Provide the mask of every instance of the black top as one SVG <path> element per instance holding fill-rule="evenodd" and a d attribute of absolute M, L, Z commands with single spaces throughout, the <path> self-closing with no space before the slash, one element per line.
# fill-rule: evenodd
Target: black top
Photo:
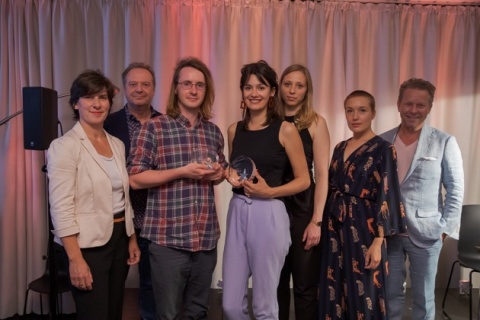
<path fill-rule="evenodd" d="M 314 158 L 313 151 L 313 141 L 307 127 L 299 131 L 305 154 L 311 182 L 308 189 L 292 196 L 285 197 L 285 201 L 288 212 L 291 218 L 300 217 L 304 218 L 306 221 L 310 221 L 313 214 L 314 206 L 315 183 L 313 177 L 313 162 Z M 294 179 L 292 167 L 288 166 L 285 176 L 285 183 L 289 182 Z M 289 122 L 294 123 L 294 116 L 288 116 L 284 119 Z"/>
<path fill-rule="evenodd" d="M 277 119 L 272 122 L 268 127 L 258 130 L 246 130 L 243 121 L 238 122 L 236 129 L 235 136 L 232 143 L 231 161 L 235 160 L 235 158 L 242 155 L 249 157 L 253 160 L 260 175 L 265 179 L 267 184 L 271 187 L 276 187 L 284 184 L 284 177 L 286 169 L 290 166 L 288 158 L 285 149 L 279 141 L 279 132 L 283 120 Z M 243 188 L 232 188 L 233 192 L 239 194 L 244 194 Z"/>

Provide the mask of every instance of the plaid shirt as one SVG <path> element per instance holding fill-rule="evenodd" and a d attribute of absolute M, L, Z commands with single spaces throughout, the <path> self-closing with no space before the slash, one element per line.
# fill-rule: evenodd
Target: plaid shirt
<path fill-rule="evenodd" d="M 134 217 L 133 219 L 135 228 L 139 229 L 142 228 L 144 218 L 146 203 L 147 201 L 148 189 L 143 189 L 135 190 L 130 188 L 130 192 L 129 193 L 132 206 L 134 213 Z M 139 130 L 142 124 L 138 119 L 129 112 L 127 105 L 124 106 L 127 122 L 130 142 L 132 140 L 136 131 Z M 152 107 L 150 107 L 151 114 L 151 118 L 162 115 Z"/>
<path fill-rule="evenodd" d="M 149 189 L 146 211 L 141 236 L 159 245 L 195 252 L 214 249 L 220 236 L 220 231 L 215 207 L 213 182 L 208 181 L 184 178 L 180 178 Z M 218 126 L 200 117 L 193 128 L 185 117 L 181 115 L 175 119 L 167 115 L 163 115 L 152 119 L 143 125 L 133 138 L 131 151 L 128 162 L 128 172 L 132 175 L 148 170 L 165 170 L 183 167 L 192 161 L 191 152 L 195 146 L 213 150 L 219 157 L 219 163 L 225 167 L 224 144 L 224 138 Z"/>

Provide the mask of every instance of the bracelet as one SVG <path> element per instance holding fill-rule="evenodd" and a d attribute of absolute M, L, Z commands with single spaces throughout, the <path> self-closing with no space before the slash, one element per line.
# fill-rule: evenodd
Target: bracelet
<path fill-rule="evenodd" d="M 312 223 L 318 227 L 321 227 L 322 225 L 322 221 L 319 221 L 317 222 L 312 219 L 311 219 L 310 223 Z"/>

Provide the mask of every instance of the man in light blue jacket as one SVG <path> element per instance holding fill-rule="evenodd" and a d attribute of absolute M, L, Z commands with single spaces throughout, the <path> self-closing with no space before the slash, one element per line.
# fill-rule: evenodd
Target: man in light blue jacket
<path fill-rule="evenodd" d="M 407 233 L 387 238 L 387 244 L 389 267 L 388 294 L 388 316 L 390 320 L 401 320 L 405 300 L 403 286 L 406 276 L 405 259 L 409 257 L 412 296 L 413 300 L 412 319 L 435 320 L 435 305 L 434 292 L 438 261 L 442 245 L 443 234 L 452 234 L 459 224 L 464 192 L 464 177 L 461 153 L 455 137 L 424 124 L 432 108 L 435 90 L 434 86 L 426 80 L 413 78 L 404 82 L 400 88 L 397 105 L 401 118 L 401 125 L 381 135 L 384 139 L 393 143 L 397 151 L 399 180 L 405 207 L 407 226 Z"/>

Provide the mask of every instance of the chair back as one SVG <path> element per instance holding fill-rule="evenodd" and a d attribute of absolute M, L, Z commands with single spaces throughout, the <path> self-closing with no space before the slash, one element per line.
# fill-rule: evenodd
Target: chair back
<path fill-rule="evenodd" d="M 462 210 L 458 246 L 457 250 L 458 258 L 461 264 L 472 269 L 480 270 L 480 204 L 476 204 L 472 205 L 463 205 Z"/>
<path fill-rule="evenodd" d="M 47 260 L 45 272 L 46 275 L 50 275 L 50 263 L 54 262 L 57 275 L 57 277 L 61 277 L 61 278 L 65 277 L 69 278 L 68 271 L 69 273 L 68 267 L 69 269 L 67 258 L 66 259 L 65 254 L 63 251 L 63 247 L 60 245 L 54 242 L 53 245 L 53 250 L 54 250 L 53 254 L 51 253 L 49 249 Z"/>

